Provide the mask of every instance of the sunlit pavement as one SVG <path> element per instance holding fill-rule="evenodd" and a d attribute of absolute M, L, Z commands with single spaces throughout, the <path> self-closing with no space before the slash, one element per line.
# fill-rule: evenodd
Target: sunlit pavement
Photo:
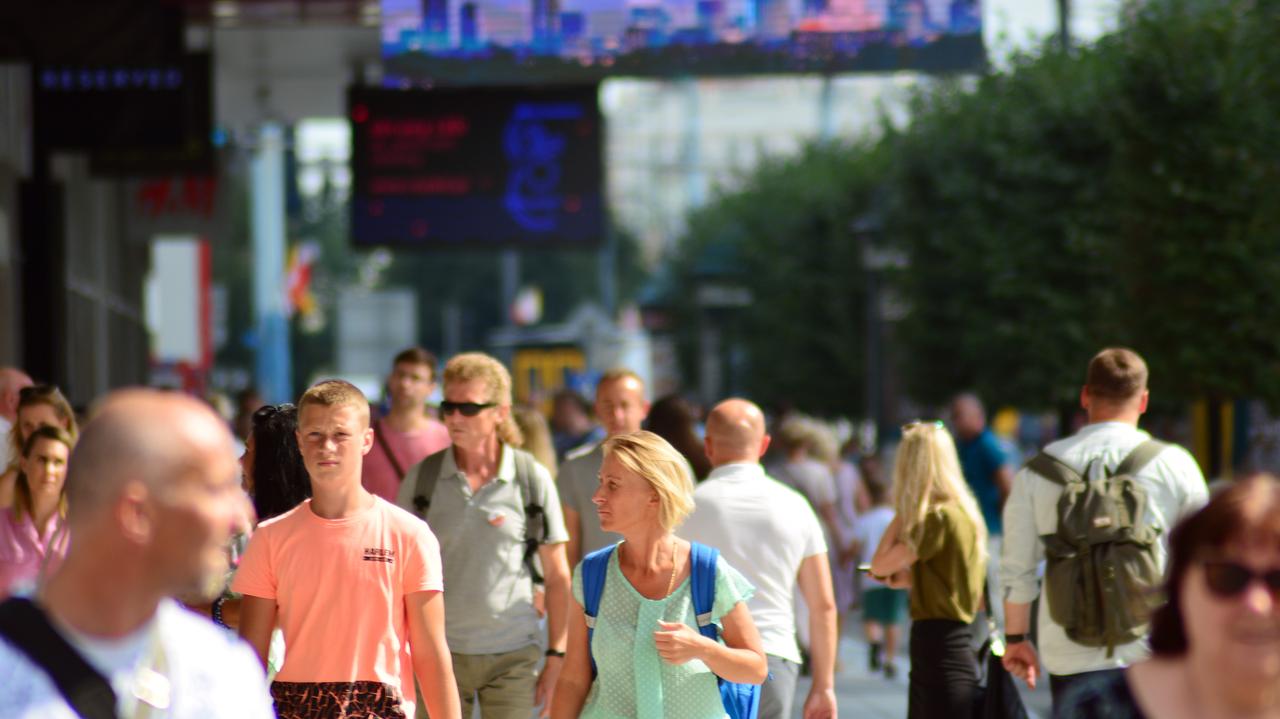
<path fill-rule="evenodd" d="M 840 716 L 858 719 L 904 719 L 907 714 L 907 694 L 909 663 L 906 656 L 906 631 L 896 662 L 898 675 L 892 680 L 886 679 L 882 673 L 871 673 L 868 668 L 868 649 L 861 637 L 860 625 L 855 621 L 850 621 L 845 628 L 845 635 L 840 647 L 841 664 L 836 674 L 836 690 Z M 1051 719 L 1051 700 L 1046 678 L 1034 692 L 1028 692 L 1020 681 L 1015 680 L 1023 692 L 1024 703 L 1033 719 Z M 802 717 L 803 702 L 811 684 L 807 677 L 801 677 L 797 687 L 794 717 L 798 719 Z"/>

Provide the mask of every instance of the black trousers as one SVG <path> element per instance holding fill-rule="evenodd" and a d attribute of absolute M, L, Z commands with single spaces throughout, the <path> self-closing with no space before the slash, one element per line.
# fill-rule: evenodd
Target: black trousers
<path fill-rule="evenodd" d="M 972 716 L 974 696 L 978 680 L 978 670 L 975 652 L 971 645 L 971 626 L 960 621 L 933 619 L 913 622 L 909 641 L 910 671 L 908 719 L 955 719 Z"/>
<path fill-rule="evenodd" d="M 1123 674 L 1124 669 L 1106 669 L 1067 675 L 1049 675 L 1052 701 L 1055 708 L 1059 706 L 1063 698 L 1071 688 L 1079 684 L 1089 682 L 1096 679 L 1116 674 Z"/>

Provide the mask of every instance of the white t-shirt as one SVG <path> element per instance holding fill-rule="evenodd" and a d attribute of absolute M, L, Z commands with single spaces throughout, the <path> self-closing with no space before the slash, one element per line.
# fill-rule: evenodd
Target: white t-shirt
<path fill-rule="evenodd" d="M 822 528 L 807 500 L 796 491 L 768 477 L 759 464 L 738 463 L 717 467 L 695 490 L 695 511 L 677 531 L 678 536 L 718 549 L 729 564 L 740 571 L 757 589 L 747 604 L 760 633 L 765 653 L 799 663 L 800 654 L 797 642 L 793 595 L 800 565 L 806 558 L 828 552 Z"/>
<path fill-rule="evenodd" d="M 858 517 L 854 530 L 854 538 L 860 545 L 860 564 L 869 564 L 887 528 L 895 516 L 894 510 L 890 506 L 881 505 L 872 508 Z M 864 575 L 862 582 L 865 589 L 885 587 L 884 584 L 874 579 L 869 575 Z"/>
<path fill-rule="evenodd" d="M 177 605 L 173 600 L 162 601 L 155 617 L 142 628 L 118 640 L 93 639 L 76 634 L 66 638 L 110 682 L 117 697 L 117 715 L 129 716 L 136 703 L 132 686 L 140 668 L 151 664 L 157 639 L 164 655 L 165 675 L 170 685 L 170 702 L 168 710 L 153 710 L 148 716 L 157 719 L 268 719 L 275 716 L 262 667 L 249 646 L 227 631 Z M 0 714 L 7 719 L 78 719 L 48 675 L 29 660 L 26 654 L 6 641 L 0 639 Z"/>

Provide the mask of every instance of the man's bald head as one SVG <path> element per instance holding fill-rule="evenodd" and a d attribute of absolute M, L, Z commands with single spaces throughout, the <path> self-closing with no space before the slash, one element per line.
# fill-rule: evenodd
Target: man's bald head
<path fill-rule="evenodd" d="M 26 373 L 16 367 L 0 367 L 0 416 L 12 423 L 16 421 L 16 417 L 20 391 L 24 388 L 32 385 L 33 381 Z"/>
<path fill-rule="evenodd" d="M 178 393 L 139 389 L 117 391 L 108 396 L 82 432 L 70 459 L 66 483 L 70 519 L 74 522 L 83 522 L 110 508 L 128 482 L 139 481 L 151 492 L 162 493 L 168 485 L 209 463 L 229 458 L 234 462 L 234 450 L 228 428 L 209 407 L 195 399 Z"/>
<path fill-rule="evenodd" d="M 768 447 L 769 438 L 765 431 L 765 420 L 763 412 L 753 403 L 744 399 L 732 398 L 717 404 L 709 414 L 706 424 L 706 452 L 714 467 L 739 462 L 757 462 Z"/>

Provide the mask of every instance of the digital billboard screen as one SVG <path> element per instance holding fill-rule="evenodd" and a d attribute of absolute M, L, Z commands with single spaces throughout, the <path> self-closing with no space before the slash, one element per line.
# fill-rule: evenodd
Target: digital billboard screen
<path fill-rule="evenodd" d="M 569 82 L 615 76 L 667 76 L 918 70 L 936 72 L 975 71 L 985 66 L 980 0 L 381 0 L 384 67 L 388 84 Z"/>
<path fill-rule="evenodd" d="M 433 248 L 538 247 L 593 246 L 601 240 L 604 224 L 602 165 L 602 131 L 596 85 L 507 88 L 496 87 L 395 90 L 356 87 L 349 91 L 348 106 L 352 129 L 353 184 L 351 230 L 353 245 Z"/>

